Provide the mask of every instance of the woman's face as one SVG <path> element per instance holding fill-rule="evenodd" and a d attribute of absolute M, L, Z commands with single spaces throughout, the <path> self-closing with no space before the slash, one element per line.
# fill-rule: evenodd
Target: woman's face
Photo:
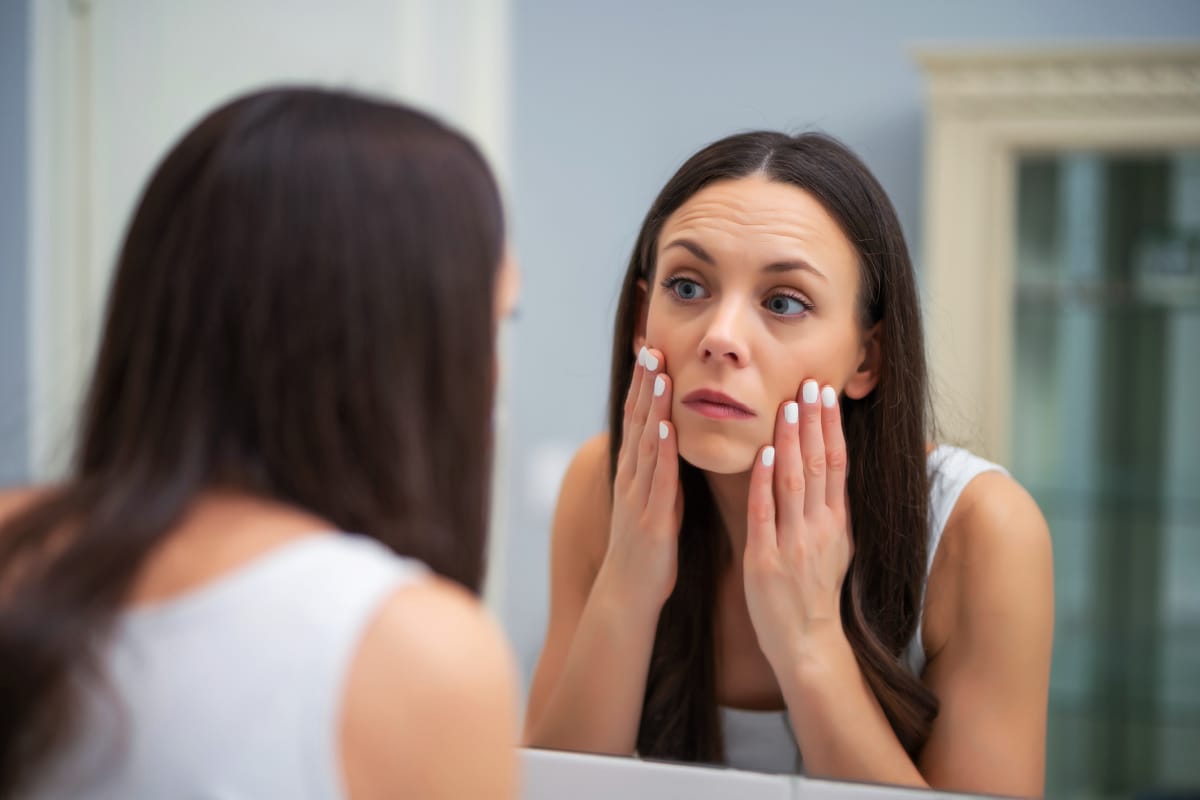
<path fill-rule="evenodd" d="M 694 195 L 667 219 L 658 238 L 654 285 L 646 287 L 645 329 L 636 342 L 662 351 L 673 386 L 671 418 L 677 430 L 680 455 L 691 464 L 708 471 L 727 474 L 748 471 L 760 447 L 771 442 L 777 409 L 785 401 L 795 399 L 802 381 L 810 377 L 854 398 L 867 395 L 875 385 L 874 336 L 860 327 L 858 316 L 859 256 L 834 220 L 811 195 L 791 185 L 755 175 L 711 184 Z"/>

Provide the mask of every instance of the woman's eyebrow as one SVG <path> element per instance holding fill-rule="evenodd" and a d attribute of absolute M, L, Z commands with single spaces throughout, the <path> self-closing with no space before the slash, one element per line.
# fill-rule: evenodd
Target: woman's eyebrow
<path fill-rule="evenodd" d="M 691 240 L 683 238 L 678 238 L 673 240 L 662 249 L 665 251 L 675 247 L 680 247 L 688 251 L 697 258 L 706 263 L 712 266 L 717 266 L 714 258 L 701 246 L 697 243 Z"/>
<path fill-rule="evenodd" d="M 798 270 L 808 271 L 820 279 L 827 281 L 827 277 L 819 270 L 803 259 L 791 259 L 772 263 L 763 267 L 762 271 L 769 273 L 783 273 Z M 664 247 L 664 251 L 677 247 L 685 249 L 698 259 L 707 264 L 716 267 L 716 260 L 699 244 L 689 239 L 683 238 L 678 238 L 673 240 Z"/>
<path fill-rule="evenodd" d="M 824 281 L 828 281 L 827 277 L 819 270 L 806 261 L 801 259 L 796 259 L 779 262 L 775 262 L 767 265 L 763 268 L 763 272 L 774 273 L 783 273 L 797 270 L 801 270 L 809 272 Z"/>

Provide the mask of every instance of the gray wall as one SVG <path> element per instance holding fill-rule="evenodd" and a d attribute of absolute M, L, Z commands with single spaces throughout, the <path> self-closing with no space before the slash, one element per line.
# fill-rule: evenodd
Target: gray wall
<path fill-rule="evenodd" d="M 28 248 L 28 155 L 29 11 L 28 0 L 4 0 L 0 5 L 0 486 L 24 481 L 28 474 L 27 268 Z"/>
<path fill-rule="evenodd" d="M 511 214 L 524 277 L 521 317 L 513 327 L 509 382 L 512 436 L 506 624 L 527 677 L 540 647 L 546 616 L 550 512 L 564 455 L 602 428 L 614 297 L 641 218 L 658 189 L 680 163 L 703 144 L 735 131 L 763 127 L 797 131 L 816 127 L 841 138 L 862 155 L 890 193 L 919 264 L 923 117 L 922 79 L 909 55 L 914 44 L 1111 42 L 1197 39 L 1200 35 L 1200 3 L 1192 1 L 1011 0 L 1001 3 L 940 0 L 866 0 L 850 3 L 750 0 L 684 3 L 640 0 L 514 0 L 514 160 Z"/>

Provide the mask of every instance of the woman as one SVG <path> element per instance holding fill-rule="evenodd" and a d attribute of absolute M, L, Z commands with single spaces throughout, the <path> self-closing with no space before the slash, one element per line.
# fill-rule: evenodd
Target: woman
<path fill-rule="evenodd" d="M 688 160 L 664 187 L 646 217 L 625 278 L 616 321 L 608 433 L 584 444 L 564 479 L 553 531 L 550 623 L 528 702 L 527 740 L 539 746 L 721 763 L 777 771 L 799 771 L 826 777 L 1026 795 L 1041 793 L 1052 629 L 1052 573 L 1048 530 L 1034 502 L 1002 469 L 957 448 L 932 445 L 924 350 L 914 274 L 896 216 L 881 187 L 852 152 L 826 136 L 749 133 L 717 141 Z"/>
<path fill-rule="evenodd" d="M 42 797 L 511 797 L 515 789 L 516 698 L 513 666 L 499 630 L 476 601 L 483 574 L 496 325 L 513 303 L 514 268 L 504 256 L 502 211 L 494 179 L 476 148 L 461 135 L 411 108 L 328 91 L 283 88 L 242 97 L 210 113 L 176 145 L 158 168 L 141 198 L 119 258 L 71 475 L 57 486 L 5 495 L 0 547 L 0 794 Z"/>

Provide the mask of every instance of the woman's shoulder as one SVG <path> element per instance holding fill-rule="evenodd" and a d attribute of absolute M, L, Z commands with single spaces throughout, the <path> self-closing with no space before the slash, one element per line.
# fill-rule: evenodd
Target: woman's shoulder
<path fill-rule="evenodd" d="M 943 533 L 934 556 L 926 608 L 929 633 L 943 641 L 957 620 L 964 620 L 970 608 L 1001 608 L 1008 605 L 1008 598 L 1031 589 L 1033 581 L 1052 586 L 1052 550 L 1048 525 L 1035 500 L 1021 484 L 1002 468 L 979 468 L 992 463 L 956 447 L 953 459 L 973 461 L 975 467 L 948 511 Z"/>
<path fill-rule="evenodd" d="M 431 688 L 446 682 L 458 684 L 460 679 L 469 679 L 486 666 L 510 668 L 508 647 L 500 626 L 475 595 L 448 579 L 431 574 L 422 580 L 397 586 L 383 601 L 368 626 L 357 654 L 355 667 L 366 666 L 365 676 L 371 676 L 371 667 L 390 661 L 392 667 L 425 672 L 420 686 Z"/>
<path fill-rule="evenodd" d="M 609 473 L 609 447 L 610 437 L 608 432 L 604 431 L 594 435 L 588 439 L 577 449 L 567 472 L 567 477 L 585 478 L 589 480 L 594 480 L 598 479 L 607 485 Z"/>
<path fill-rule="evenodd" d="M 1043 515 L 1036 502 L 1025 488 L 1007 472 L 996 470 L 985 470 L 973 477 L 962 490 L 947 523 L 947 531 L 959 531 L 972 548 L 1021 547 L 1048 536 L 1049 532 Z"/>
<path fill-rule="evenodd" d="M 21 486 L 19 487 L 7 487 L 0 489 L 0 525 L 4 524 L 14 517 L 27 510 L 39 500 L 47 496 L 52 488 L 47 486 Z"/>
<path fill-rule="evenodd" d="M 343 762 L 351 794 L 400 794 L 424 785 L 457 797 L 496 791 L 498 796 L 507 796 L 487 781 L 510 787 L 515 781 L 518 685 L 514 658 L 499 624 L 471 593 L 445 579 L 434 577 L 398 588 L 384 601 L 364 635 L 347 678 L 341 730 Z M 472 769 L 462 770 L 463 763 L 472 763 Z"/>
<path fill-rule="evenodd" d="M 961 447 L 943 444 L 931 449 L 928 457 L 932 484 L 934 514 L 944 513 L 942 541 L 937 549 L 958 557 L 973 559 L 1010 550 L 1022 551 L 1048 542 L 1049 532 L 1044 517 L 1032 496 L 1004 467 Z"/>

